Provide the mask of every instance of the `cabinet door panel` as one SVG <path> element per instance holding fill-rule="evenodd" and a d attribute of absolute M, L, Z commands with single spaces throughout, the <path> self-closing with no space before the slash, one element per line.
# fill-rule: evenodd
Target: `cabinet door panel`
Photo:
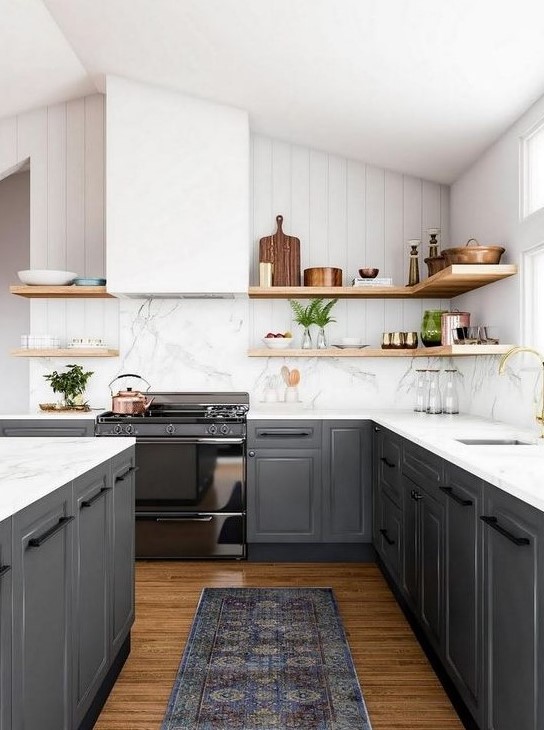
<path fill-rule="evenodd" d="M 318 512 L 321 482 L 320 459 L 321 452 L 317 450 L 294 450 L 288 453 L 281 450 L 259 449 L 248 460 L 248 540 L 267 542 L 317 542 L 321 535 Z"/>
<path fill-rule="evenodd" d="M 445 517 L 443 504 L 433 498 L 430 493 L 422 489 L 417 489 L 422 498 L 417 502 L 420 513 L 420 613 L 422 623 L 429 637 L 436 647 L 440 646 L 443 635 L 444 614 L 443 595 L 444 569 L 444 531 Z"/>
<path fill-rule="evenodd" d="M 19 576 L 13 587 L 14 605 L 21 607 L 14 615 L 14 654 L 13 694 L 14 727 L 18 730 L 70 730 L 72 723 L 71 675 L 70 670 L 73 536 L 73 521 L 67 521 L 68 517 L 74 518 L 71 483 L 16 514 L 13 519 L 14 541 L 13 571 Z"/>
<path fill-rule="evenodd" d="M 486 727 L 490 730 L 540 730 L 544 725 L 543 703 L 544 681 L 542 626 L 544 621 L 542 601 L 542 572 L 544 568 L 542 541 L 544 531 L 543 514 L 486 484 L 485 514 L 497 519 L 497 525 L 513 537 L 527 540 L 527 544 L 517 544 L 488 524 L 484 525 L 485 596 L 487 684 Z"/>
<path fill-rule="evenodd" d="M 250 420 L 247 425 L 247 436 L 248 448 L 297 449 L 308 449 L 321 448 L 322 434 L 322 421 L 317 419 L 305 420 L 298 420 L 264 419 L 262 420 Z"/>
<path fill-rule="evenodd" d="M 11 683 L 12 668 L 11 663 L 12 652 L 11 648 L 12 638 L 12 579 L 13 575 L 11 543 L 12 536 L 11 527 L 11 518 L 0 523 L 0 730 L 11 730 L 12 726 L 11 717 L 11 694 L 12 690 Z"/>
<path fill-rule="evenodd" d="M 378 531 L 379 536 L 377 547 L 379 553 L 395 579 L 398 582 L 400 578 L 400 570 L 402 554 L 402 541 L 403 537 L 401 512 L 391 500 L 388 495 L 385 493 L 381 495 L 380 506 L 380 515 Z"/>
<path fill-rule="evenodd" d="M 451 465 L 446 465 L 446 502 L 445 601 L 446 609 L 444 655 L 446 667 L 473 716 L 481 721 L 482 666 L 481 577 L 481 556 L 480 552 L 482 483 L 479 479 Z"/>
<path fill-rule="evenodd" d="M 418 566 L 419 558 L 418 516 L 419 512 L 417 502 L 411 497 L 415 486 L 408 478 L 403 478 L 403 545 L 402 586 L 406 597 L 416 612 L 419 605 L 419 570 Z"/>
<path fill-rule="evenodd" d="M 362 542 L 370 539 L 371 502 L 371 434 L 369 422 L 344 422 L 324 421 L 323 427 L 323 539 L 327 542 Z"/>
<path fill-rule="evenodd" d="M 111 493 L 108 464 L 93 470 L 74 482 L 75 509 L 77 517 L 76 532 L 76 557 L 74 575 L 74 618 L 73 681 L 76 725 L 81 722 L 107 670 L 109 658 L 110 634 L 110 570 Z"/>

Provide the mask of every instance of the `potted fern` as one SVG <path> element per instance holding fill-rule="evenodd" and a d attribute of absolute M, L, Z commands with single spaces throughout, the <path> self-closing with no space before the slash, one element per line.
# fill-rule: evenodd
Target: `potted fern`
<path fill-rule="evenodd" d="M 87 382 L 93 373 L 92 371 L 84 371 L 82 366 L 73 364 L 66 366 L 69 368 L 66 372 L 60 373 L 56 371 L 43 376 L 49 382 L 54 393 L 60 393 L 63 397 L 63 402 L 62 407 L 67 408 L 85 409 L 87 405 L 84 400 L 84 394 Z"/>
<path fill-rule="evenodd" d="M 304 327 L 301 347 L 304 349 L 312 349 L 313 345 L 310 330 L 311 325 L 317 325 L 319 329 L 317 340 L 317 348 L 326 348 L 327 346 L 324 329 L 325 326 L 331 322 L 335 321 L 330 315 L 332 308 L 337 301 L 337 298 L 326 303 L 323 299 L 312 299 L 309 304 L 305 307 L 296 300 L 289 300 L 292 309 L 297 323 Z"/>

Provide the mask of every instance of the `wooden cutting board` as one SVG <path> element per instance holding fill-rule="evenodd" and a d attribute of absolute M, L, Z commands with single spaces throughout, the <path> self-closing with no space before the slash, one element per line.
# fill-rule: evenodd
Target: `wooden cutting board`
<path fill-rule="evenodd" d="M 273 262 L 273 286 L 301 286 L 300 261 L 300 240 L 293 236 L 286 235 L 282 229 L 283 215 L 276 216 L 277 230 L 273 235 L 261 238 L 259 245 L 259 262 Z"/>

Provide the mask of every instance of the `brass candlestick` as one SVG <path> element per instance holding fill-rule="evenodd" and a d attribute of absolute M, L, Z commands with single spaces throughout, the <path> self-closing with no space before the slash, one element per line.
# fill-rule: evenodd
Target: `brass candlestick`
<path fill-rule="evenodd" d="M 419 283 L 419 257 L 418 248 L 421 242 L 421 239 L 412 239 L 407 242 L 411 248 L 410 250 L 408 286 L 412 286 Z"/>
<path fill-rule="evenodd" d="M 438 252 L 438 242 L 437 237 L 440 232 L 440 228 L 429 228 L 427 231 L 430 237 L 429 244 L 429 256 L 423 260 L 427 264 L 428 270 L 428 277 L 432 276 L 446 267 L 445 257 Z"/>

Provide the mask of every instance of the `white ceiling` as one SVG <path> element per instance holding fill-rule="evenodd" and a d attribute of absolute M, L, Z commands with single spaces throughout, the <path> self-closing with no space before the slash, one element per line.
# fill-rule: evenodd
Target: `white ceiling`
<path fill-rule="evenodd" d="M 104 74 L 110 73 L 168 87 L 249 110 L 252 129 L 265 134 L 446 183 L 451 182 L 528 107 L 544 92 L 544 3 L 540 0 L 375 0 L 43 0 L 98 89 L 103 87 Z M 34 58 L 35 42 L 23 27 L 26 55 L 12 43 L 10 49 L 29 85 L 23 92 L 8 88 L 17 73 L 0 72 L 0 99 L 8 90 L 9 112 L 1 105 L 0 117 L 12 113 L 20 95 L 23 106 L 35 92 L 35 106 L 41 104 L 47 88 L 44 77 L 61 80 L 63 72 L 75 81 L 81 70 L 60 40 L 55 55 L 46 42 L 55 36 L 47 23 L 48 35 L 37 44 L 36 52 L 50 50 L 54 71 L 46 73 Z M 16 31 L 25 6 L 31 7 L 30 20 L 36 21 L 41 0 L 0 0 L 0 8 L 6 7 Z"/>

